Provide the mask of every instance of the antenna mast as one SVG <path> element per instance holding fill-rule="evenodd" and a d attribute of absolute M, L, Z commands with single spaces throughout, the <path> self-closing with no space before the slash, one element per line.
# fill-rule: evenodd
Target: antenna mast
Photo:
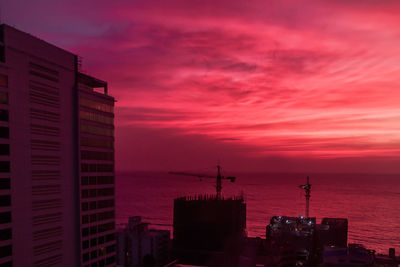
<path fill-rule="evenodd" d="M 220 170 L 220 165 L 217 165 L 218 173 L 217 172 L 216 187 L 217 199 L 221 199 L 222 182 Z"/>
<path fill-rule="evenodd" d="M 309 218 L 309 204 L 311 189 L 311 184 L 309 182 L 309 176 L 307 176 L 307 184 L 301 185 L 299 185 L 299 187 L 305 190 L 306 204 L 305 213 L 305 217 L 308 218 Z"/>

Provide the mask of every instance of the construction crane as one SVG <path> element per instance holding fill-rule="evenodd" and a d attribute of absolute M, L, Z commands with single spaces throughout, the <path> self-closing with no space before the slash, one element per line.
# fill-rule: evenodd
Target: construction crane
<path fill-rule="evenodd" d="M 197 174 L 185 172 L 169 172 L 169 174 L 179 175 L 192 176 L 198 177 L 201 178 L 212 178 L 216 179 L 216 193 L 217 199 L 221 199 L 222 184 L 222 180 L 229 180 L 232 182 L 234 182 L 236 178 L 237 177 L 225 177 L 221 175 L 221 169 L 220 165 L 217 165 L 217 176 L 212 176 L 204 174 Z"/>
<path fill-rule="evenodd" d="M 306 204 L 305 213 L 305 217 L 308 218 L 309 218 L 309 204 L 311 189 L 311 184 L 309 182 L 309 176 L 307 176 L 307 184 L 301 185 L 299 185 L 299 188 L 301 188 L 305 190 Z"/>

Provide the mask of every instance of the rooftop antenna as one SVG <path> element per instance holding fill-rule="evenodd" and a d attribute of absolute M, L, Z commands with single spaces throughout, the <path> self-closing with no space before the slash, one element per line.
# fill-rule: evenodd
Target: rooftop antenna
<path fill-rule="evenodd" d="M 82 67 L 83 63 L 82 64 L 83 60 L 83 57 L 78 55 L 77 58 L 77 63 L 78 71 L 80 72 L 84 72 Z"/>
<path fill-rule="evenodd" d="M 304 189 L 305 193 L 306 200 L 305 217 L 308 218 L 309 218 L 309 204 L 311 189 L 311 184 L 309 182 L 309 176 L 307 176 L 307 184 L 301 185 L 299 185 L 299 189 L 300 188 Z"/>
<path fill-rule="evenodd" d="M 222 182 L 222 177 L 220 171 L 221 168 L 220 165 L 217 165 L 217 171 L 218 169 L 216 184 L 217 199 L 220 199 L 221 198 Z"/>

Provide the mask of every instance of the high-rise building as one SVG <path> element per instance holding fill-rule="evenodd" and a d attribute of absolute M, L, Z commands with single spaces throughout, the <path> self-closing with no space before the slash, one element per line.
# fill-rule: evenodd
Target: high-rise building
<path fill-rule="evenodd" d="M 113 115 L 114 99 L 108 95 L 106 83 L 90 76 L 79 73 L 77 56 L 28 34 L 6 25 L 0 25 L 0 266 L 115 266 L 114 191 L 114 168 Z"/>
<path fill-rule="evenodd" d="M 114 176 L 114 117 L 113 112 L 114 102 L 114 98 L 107 95 L 107 83 L 86 75 L 78 73 L 77 82 L 78 82 L 79 130 L 79 135 L 80 189 L 81 249 L 81 266 L 107 266 L 111 264 L 115 264 L 115 239 Z"/>

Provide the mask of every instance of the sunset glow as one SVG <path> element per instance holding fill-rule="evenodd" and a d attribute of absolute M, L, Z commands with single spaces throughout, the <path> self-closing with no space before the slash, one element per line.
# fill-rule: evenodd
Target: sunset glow
<path fill-rule="evenodd" d="M 175 168 L 190 161 L 186 167 L 193 168 L 216 163 L 219 159 L 230 168 L 250 168 L 281 170 L 303 170 L 307 168 L 318 171 L 329 162 L 342 162 L 341 170 L 362 172 L 365 165 L 376 171 L 400 172 L 400 52 L 400 3 L 396 1 L 361 0 L 315 1 L 187 1 L 181 0 L 159 1 L 66 1 L 61 5 L 55 1 L 17 1 L 6 4 L 3 10 L 4 22 L 22 29 L 82 56 L 83 69 L 108 81 L 111 94 L 116 98 L 117 169 Z"/>

